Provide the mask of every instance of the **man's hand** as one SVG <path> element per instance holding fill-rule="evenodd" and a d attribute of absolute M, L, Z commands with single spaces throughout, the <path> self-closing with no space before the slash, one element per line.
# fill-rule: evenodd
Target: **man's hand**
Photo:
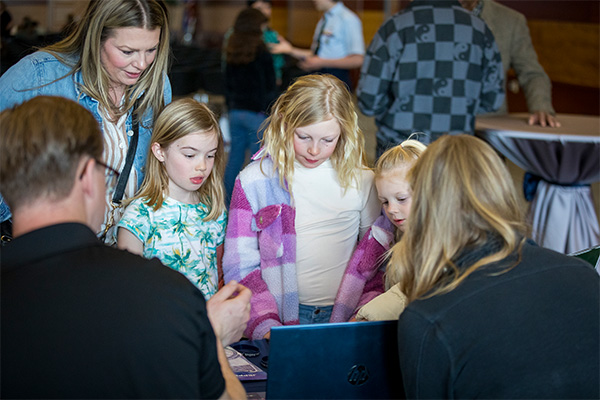
<path fill-rule="evenodd" d="M 250 313 L 250 304 L 251 292 L 249 289 L 235 281 L 231 281 L 216 293 L 207 303 L 207 308 L 208 316 L 217 339 L 225 346 L 238 341 L 241 337 L 249 319 Z"/>
<path fill-rule="evenodd" d="M 272 54 L 291 54 L 293 50 L 293 47 L 290 42 L 280 37 L 279 38 L 279 43 L 271 43 L 267 44 L 267 45 L 269 49 Z"/>
<path fill-rule="evenodd" d="M 543 127 L 549 126 L 550 127 L 560 127 L 561 125 L 559 121 L 552 115 L 548 113 L 541 111 L 537 111 L 529 115 L 528 125 L 534 125 L 538 124 Z"/>
<path fill-rule="evenodd" d="M 317 56 L 311 56 L 301 60 L 298 64 L 298 65 L 302 70 L 307 71 L 311 71 L 318 70 L 322 68 L 323 68 L 323 63 L 321 58 Z"/>

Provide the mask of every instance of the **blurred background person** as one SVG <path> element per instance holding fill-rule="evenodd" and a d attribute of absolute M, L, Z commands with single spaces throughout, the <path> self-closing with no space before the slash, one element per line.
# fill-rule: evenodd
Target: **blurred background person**
<path fill-rule="evenodd" d="M 226 51 L 226 69 L 225 73 L 226 87 L 226 100 L 228 111 L 231 139 L 231 145 L 225 175 L 225 182 L 227 205 L 230 200 L 236 178 L 248 158 L 257 152 L 260 147 L 259 143 L 262 139 L 261 126 L 267 117 L 270 104 L 277 98 L 278 93 L 272 57 L 263 40 L 263 33 L 266 28 L 268 21 L 267 17 L 260 11 L 254 8 L 248 8 L 241 11 L 236 19 L 232 35 L 228 39 Z"/>
<path fill-rule="evenodd" d="M 361 72 L 357 93 L 359 107 L 365 115 L 374 116 L 377 127 L 377 155 L 407 139 L 414 132 L 425 132 L 416 138 L 425 143 L 432 142 L 443 134 L 474 133 L 476 115 L 497 110 L 504 101 L 504 77 L 500 54 L 492 33 L 482 20 L 463 8 L 457 0 L 447 1 L 414 0 L 403 10 L 389 19 L 380 27 L 369 46 Z"/>
<path fill-rule="evenodd" d="M 485 21 L 493 34 L 500 51 L 505 75 L 511 68 L 515 71 L 519 84 L 523 89 L 530 115 L 528 123 L 554 127 L 561 126 L 555 117 L 555 112 L 552 105 L 551 81 L 538 61 L 537 55 L 533 46 L 526 19 L 524 15 L 493 0 L 460 0 L 461 5 Z M 508 113 L 506 100 L 499 109 L 497 113 Z"/>
<path fill-rule="evenodd" d="M 299 60 L 298 66 L 303 70 L 309 72 L 318 72 L 332 74 L 345 83 L 352 92 L 354 86 L 350 78 L 350 70 L 362 67 L 365 51 L 362 23 L 358 16 L 349 9 L 339 0 L 313 0 L 316 9 L 324 13 L 315 29 L 311 49 L 303 49 L 295 47 L 287 40 L 281 39 L 279 44 L 271 45 L 271 51 L 276 54 L 287 54 Z"/>

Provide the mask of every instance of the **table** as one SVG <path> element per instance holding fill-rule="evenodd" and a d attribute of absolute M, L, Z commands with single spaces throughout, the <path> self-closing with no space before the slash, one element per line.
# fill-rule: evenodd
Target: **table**
<path fill-rule="evenodd" d="M 527 125 L 528 114 L 518 113 L 500 116 L 490 116 L 478 117 L 476 121 L 476 135 L 490 143 L 495 149 L 522 169 L 541 178 L 529 210 L 529 217 L 533 230 L 533 239 L 542 246 L 567 254 L 600 244 L 600 230 L 589 184 L 600 181 L 600 118 L 595 116 L 556 114 L 562 126 L 558 128 Z"/>
<path fill-rule="evenodd" d="M 269 342 L 265 339 L 260 340 L 242 340 L 231 345 L 234 347 L 238 344 L 246 344 L 256 346 L 261 353 L 253 357 L 246 357 L 248 361 L 249 361 L 268 373 L 268 366 L 261 365 L 262 358 L 269 355 Z M 249 380 L 241 382 L 248 395 L 251 399 L 260 398 L 255 395 L 257 394 L 264 394 L 266 391 L 266 380 L 257 380 L 255 381 Z"/>

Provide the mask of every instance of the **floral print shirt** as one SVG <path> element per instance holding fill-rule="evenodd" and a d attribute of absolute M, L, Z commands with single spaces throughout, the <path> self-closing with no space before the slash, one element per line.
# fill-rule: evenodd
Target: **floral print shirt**
<path fill-rule="evenodd" d="M 226 211 L 222 213 L 217 220 L 209 221 L 203 221 L 209 211 L 208 207 L 204 204 L 186 204 L 167 197 L 160 208 L 156 211 L 144 203 L 144 199 L 136 199 L 127 207 L 118 225 L 134 234 L 144 245 L 143 257 L 150 258 L 158 257 L 166 266 L 182 273 L 201 290 L 207 300 L 218 290 L 217 247 L 224 242 L 225 230 L 227 219 Z"/>

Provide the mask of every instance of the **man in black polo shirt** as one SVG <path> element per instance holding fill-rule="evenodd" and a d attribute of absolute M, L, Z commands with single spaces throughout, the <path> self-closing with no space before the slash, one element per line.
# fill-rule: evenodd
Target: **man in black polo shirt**
<path fill-rule="evenodd" d="M 3 398 L 210 398 L 228 397 L 245 398 L 244 390 L 227 363 L 223 346 L 239 339 L 249 317 L 250 291 L 237 283 L 227 285 L 206 304 L 201 292 L 182 275 L 164 266 L 156 259 L 149 260 L 103 245 L 94 233 L 102 223 L 105 191 L 111 189 L 117 174 L 101 162 L 103 143 L 101 132 L 92 114 L 70 99 L 40 96 L 0 113 L 0 183 L 7 202 L 13 212 L 13 231 L 15 239 L 2 249 L 1 302 L 1 393 Z"/>

